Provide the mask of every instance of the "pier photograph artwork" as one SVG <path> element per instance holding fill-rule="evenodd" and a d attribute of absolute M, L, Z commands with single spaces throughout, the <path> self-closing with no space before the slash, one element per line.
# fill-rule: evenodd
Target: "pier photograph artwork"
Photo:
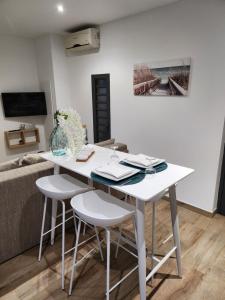
<path fill-rule="evenodd" d="M 184 58 L 180 59 L 151 63 L 146 63 L 138 64 L 134 65 L 133 79 L 133 83 L 134 95 L 153 96 L 187 96 L 188 92 L 190 77 L 191 58 Z"/>

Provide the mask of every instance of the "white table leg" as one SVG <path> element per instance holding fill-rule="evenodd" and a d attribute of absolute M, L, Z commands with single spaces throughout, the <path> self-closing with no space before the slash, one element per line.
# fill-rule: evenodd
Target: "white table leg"
<path fill-rule="evenodd" d="M 145 225 L 144 220 L 145 214 L 144 209 L 145 211 L 145 205 L 144 201 L 143 201 L 136 199 L 136 216 L 137 236 L 137 246 L 138 254 L 139 282 L 140 298 L 141 300 L 145 300 L 146 298 L 146 255 L 145 238 L 144 233 Z"/>
<path fill-rule="evenodd" d="M 57 208 L 57 201 L 53 199 L 52 200 L 52 210 L 51 225 L 51 229 L 53 229 L 54 228 L 56 224 Z M 55 230 L 52 230 L 51 233 L 51 245 L 53 245 L 54 244 Z M 60 174 L 59 173 L 60 167 L 57 165 L 55 165 L 54 168 L 54 175 Z"/>
<path fill-rule="evenodd" d="M 180 244 L 179 227 L 179 222 L 177 213 L 177 209 L 176 190 L 176 186 L 174 185 L 169 188 L 170 205 L 171 209 L 171 216 L 173 233 L 174 243 L 176 247 L 176 252 L 177 268 L 179 277 L 182 277 L 181 262 L 181 248 Z"/>
<path fill-rule="evenodd" d="M 93 187 L 93 180 L 89 178 L 88 179 L 88 185 L 91 187 Z"/>
<path fill-rule="evenodd" d="M 152 254 L 151 252 L 152 258 L 152 269 L 154 269 L 155 265 L 154 257 L 155 253 L 156 239 L 156 204 L 154 201 L 152 204 Z M 154 276 L 153 274 L 152 279 L 153 281 Z"/>
<path fill-rule="evenodd" d="M 65 273 L 65 205 L 64 201 L 61 201 L 62 205 L 62 250 L 61 255 L 62 259 L 61 266 L 61 281 L 62 289 L 64 290 Z"/>

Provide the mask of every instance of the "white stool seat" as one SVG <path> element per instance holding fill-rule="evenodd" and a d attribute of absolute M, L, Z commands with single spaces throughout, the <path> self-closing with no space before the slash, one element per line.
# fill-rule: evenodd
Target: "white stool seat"
<path fill-rule="evenodd" d="M 105 227 L 109 227 L 121 223 L 132 216 L 136 212 L 133 206 L 118 199 L 109 194 L 107 194 L 100 190 L 93 190 L 83 194 L 78 195 L 73 197 L 71 201 L 71 205 L 79 217 L 87 222 L 96 226 Z"/>
<path fill-rule="evenodd" d="M 57 200 L 64 200 L 72 197 L 80 193 L 86 192 L 86 191 L 90 190 L 90 187 L 82 182 L 79 181 L 72 177 L 67 174 L 59 174 L 57 175 L 52 175 L 39 178 L 36 182 L 37 186 L 44 195 L 49 198 Z"/>

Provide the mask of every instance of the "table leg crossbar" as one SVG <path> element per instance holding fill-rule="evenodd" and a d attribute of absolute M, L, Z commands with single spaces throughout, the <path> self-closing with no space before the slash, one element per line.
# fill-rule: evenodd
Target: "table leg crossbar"
<path fill-rule="evenodd" d="M 156 256 L 152 255 L 149 258 L 153 259 L 157 264 L 152 269 L 150 273 L 146 276 L 146 282 L 150 280 L 159 269 L 171 256 L 176 250 L 177 248 L 175 245 L 162 259 L 158 259 Z M 119 246 L 121 248 L 136 258 L 138 258 L 138 255 L 137 255 L 128 249 L 120 243 Z M 131 246 L 136 249 L 137 248 L 136 245 L 131 242 L 130 241 L 130 240 L 123 237 L 121 237 L 121 241 L 122 240 Z M 114 231 L 116 230 L 110 230 L 112 231 L 114 235 L 119 236 L 120 234 L 121 233 Z M 126 278 L 135 271 L 138 267 L 137 265 L 128 276 L 128 273 Z M 117 245 L 117 242 L 112 240 L 112 244 L 113 243 Z"/>
<path fill-rule="evenodd" d="M 173 252 L 175 252 L 177 248 L 175 245 L 164 257 L 160 260 L 153 256 L 153 258 L 157 263 L 156 265 L 146 277 L 146 282 L 150 280 L 148 279 L 151 279 L 154 275 L 165 262 L 169 259 Z"/>

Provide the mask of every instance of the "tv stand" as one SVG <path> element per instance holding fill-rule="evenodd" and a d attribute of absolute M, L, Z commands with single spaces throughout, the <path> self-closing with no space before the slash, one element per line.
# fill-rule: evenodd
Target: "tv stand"
<path fill-rule="evenodd" d="M 38 127 L 33 129 L 14 130 L 6 131 L 5 132 L 5 136 L 8 148 L 12 149 L 16 149 L 25 147 L 34 146 L 40 143 L 40 136 Z"/>

